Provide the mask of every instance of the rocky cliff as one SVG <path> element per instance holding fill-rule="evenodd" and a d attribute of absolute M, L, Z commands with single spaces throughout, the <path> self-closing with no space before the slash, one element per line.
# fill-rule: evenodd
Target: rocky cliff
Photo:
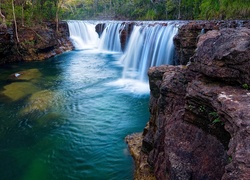
<path fill-rule="evenodd" d="M 223 28 L 216 30 L 208 31 L 199 37 L 199 40 L 195 46 L 197 47 L 195 55 L 190 59 L 188 65 L 184 66 L 163 66 L 150 68 L 148 73 L 151 93 L 150 96 L 150 110 L 151 116 L 148 124 L 143 133 L 135 136 L 128 136 L 127 140 L 134 155 L 136 163 L 136 168 L 135 179 L 209 179 L 213 180 L 220 179 L 240 179 L 247 180 L 250 176 L 250 113 L 249 109 L 250 103 L 250 76 L 249 72 L 250 66 L 250 28 Z M 134 139 L 139 139 L 142 138 L 142 144 L 135 143 Z M 139 152 L 135 153 L 136 147 Z"/>
<path fill-rule="evenodd" d="M 66 22 L 61 22 L 59 25 L 59 32 L 54 31 L 56 28 L 54 23 L 46 22 L 44 24 L 34 27 L 18 27 L 18 33 L 20 42 L 18 44 L 16 41 L 15 33 L 13 32 L 13 28 L 3 29 L 0 30 L 0 64 L 7 63 L 7 62 L 24 61 L 41 60 L 46 59 L 66 51 L 72 50 L 73 46 L 69 38 L 69 33 L 68 26 Z"/>
<path fill-rule="evenodd" d="M 240 20 L 222 21 L 218 21 L 214 20 L 216 21 L 194 21 L 186 22 L 182 24 L 181 28 L 179 28 L 178 34 L 174 37 L 174 41 L 176 48 L 178 58 L 175 59 L 178 61 L 174 63 L 184 65 L 188 63 L 189 59 L 189 58 L 193 56 L 197 47 L 197 38 L 208 31 L 213 30 L 219 30 L 224 28 L 228 28 L 245 27 L 250 28 L 250 21 L 244 20 Z"/>

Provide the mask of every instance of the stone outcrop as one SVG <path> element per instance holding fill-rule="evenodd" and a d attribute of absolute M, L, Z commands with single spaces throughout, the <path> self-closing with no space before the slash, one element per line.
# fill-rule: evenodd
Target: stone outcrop
<path fill-rule="evenodd" d="M 122 22 L 122 24 L 119 30 L 120 38 L 121 47 L 122 51 L 125 51 L 125 49 L 130 37 L 133 30 L 134 25 L 136 25 L 136 23 L 135 22 L 131 22 L 127 21 L 128 22 Z M 105 28 L 106 23 L 98 23 L 95 27 L 95 29 L 99 37 L 100 38 Z"/>
<path fill-rule="evenodd" d="M 208 31 L 213 30 L 219 30 L 224 28 L 228 28 L 245 27 L 250 28 L 250 22 L 246 20 L 234 20 L 230 21 L 192 21 L 185 23 L 183 23 L 179 29 L 177 36 L 175 36 L 174 41 L 177 53 L 178 58 L 176 58 L 177 62 L 174 63 L 184 65 L 188 63 L 189 62 L 189 58 L 193 56 L 197 47 L 197 45 L 198 37 Z"/>
<path fill-rule="evenodd" d="M 20 42 L 18 43 L 16 42 L 16 38 L 12 28 L 10 28 L 0 31 L 0 64 L 8 62 L 24 61 L 43 60 L 73 49 L 73 46 L 69 38 L 69 33 L 68 26 L 66 22 L 61 22 L 59 25 L 59 32 L 54 31 L 56 28 L 54 23 L 47 22 L 42 25 L 35 27 L 18 27 L 18 33 Z"/>
<path fill-rule="evenodd" d="M 100 23 L 95 26 L 95 30 L 97 33 L 99 37 L 100 38 L 105 28 L 105 23 Z"/>
<path fill-rule="evenodd" d="M 250 76 L 249 72 L 250 54 L 250 29 L 246 28 L 226 28 L 207 32 L 199 37 L 196 53 L 191 59 L 191 63 L 186 66 L 163 66 L 150 68 L 148 73 L 151 93 L 150 98 L 150 111 L 151 115 L 148 127 L 144 129 L 141 153 L 147 160 L 148 164 L 153 170 L 153 174 L 156 179 L 222 179 L 227 180 L 240 179 L 247 180 L 250 176 L 250 115 L 249 106 L 250 102 L 249 81 Z M 137 158 L 137 167 L 140 167 L 140 162 L 145 165 L 143 161 Z M 138 171 L 134 174 L 137 175 Z"/>

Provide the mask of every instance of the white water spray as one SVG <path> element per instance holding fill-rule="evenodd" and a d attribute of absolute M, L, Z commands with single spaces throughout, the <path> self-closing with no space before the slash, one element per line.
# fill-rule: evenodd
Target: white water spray
<path fill-rule="evenodd" d="M 178 29 L 174 25 L 170 25 L 166 26 L 159 24 L 152 26 L 135 26 L 128 44 L 127 49 L 123 56 L 122 55 L 121 61 L 124 65 L 123 78 L 127 79 L 128 78 L 138 79 L 139 80 L 145 82 L 147 81 L 147 72 L 149 67 L 162 65 L 163 64 L 173 64 L 174 49 L 173 38 L 176 33 L 177 33 Z"/>
<path fill-rule="evenodd" d="M 135 25 L 131 34 L 127 45 L 126 46 L 126 50 L 120 59 L 121 63 L 124 67 L 121 79 L 111 83 L 113 86 L 119 86 L 123 89 L 142 94 L 149 92 L 147 72 L 150 67 L 165 64 L 173 64 L 174 49 L 173 38 L 178 30 L 175 23 L 159 23 L 152 22 L 152 24 L 143 22 L 139 25 Z M 122 52 L 121 46 L 120 33 L 124 27 L 124 23 L 118 22 L 106 22 L 100 40 L 95 30 L 96 23 L 91 23 L 84 21 L 68 21 L 70 32 L 70 36 L 76 48 L 77 49 L 94 48 L 101 52 L 105 51 L 112 52 Z"/>
<path fill-rule="evenodd" d="M 89 22 L 81 21 L 68 21 L 68 23 L 70 34 L 70 38 L 71 38 L 74 45 L 75 49 L 90 49 L 97 48 L 97 44 L 99 39 L 98 36 L 98 35 L 95 30 L 95 24 Z"/>
<path fill-rule="evenodd" d="M 121 23 L 116 22 L 112 22 L 107 24 L 101 36 L 100 41 L 98 48 L 101 50 L 108 51 L 118 52 L 122 52 L 121 48 L 120 37 Z"/>

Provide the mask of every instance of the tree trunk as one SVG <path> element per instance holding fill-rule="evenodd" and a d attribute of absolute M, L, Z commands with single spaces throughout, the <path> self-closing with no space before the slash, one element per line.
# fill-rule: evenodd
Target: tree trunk
<path fill-rule="evenodd" d="M 2 14 L 1 9 L 1 0 L 0 1 L 0 16 L 2 19 L 2 23 L 1 27 L 6 29 L 7 27 L 6 23 L 6 19 L 4 15 Z"/>
<path fill-rule="evenodd" d="M 7 28 L 5 16 L 2 14 L 1 9 L 0 10 L 0 15 L 2 19 L 2 28 Z"/>
<path fill-rule="evenodd" d="M 59 16 L 58 18 L 59 14 L 58 16 L 59 10 L 59 8 L 60 0 L 58 0 L 56 6 L 57 6 L 56 9 L 56 14 L 55 18 L 56 26 L 56 31 L 58 34 L 59 30 Z"/>
<path fill-rule="evenodd" d="M 55 19 L 56 23 L 56 31 L 58 34 L 59 30 L 59 13 L 61 8 L 64 1 L 62 0 L 58 0 L 57 3 L 56 15 Z"/>
<path fill-rule="evenodd" d="M 179 0 L 178 14 L 178 19 L 181 19 L 181 0 Z"/>
<path fill-rule="evenodd" d="M 15 32 L 17 43 L 21 42 L 19 41 L 18 32 L 18 31 L 16 19 L 15 12 L 14 0 L 12 0 L 12 4 L 13 16 L 14 24 L 15 28 Z"/>
<path fill-rule="evenodd" d="M 22 3 L 22 14 L 21 23 L 24 28 L 24 3 Z"/>

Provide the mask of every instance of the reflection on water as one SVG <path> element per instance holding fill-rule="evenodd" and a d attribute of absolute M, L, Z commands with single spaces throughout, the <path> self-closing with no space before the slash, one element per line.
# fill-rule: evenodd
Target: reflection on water
<path fill-rule="evenodd" d="M 135 88 L 129 91 L 129 87 L 122 82 L 122 68 L 117 62 L 121 54 L 103 54 L 93 51 L 86 50 L 66 53 L 46 61 L 40 62 L 21 63 L 0 67 L 0 140 L 0 167 L 1 179 L 19 179 L 23 180 L 58 179 L 133 179 L 133 161 L 127 151 L 127 147 L 123 138 L 128 134 L 142 130 L 148 120 L 148 93 L 144 84 L 140 85 L 134 81 Z"/>

